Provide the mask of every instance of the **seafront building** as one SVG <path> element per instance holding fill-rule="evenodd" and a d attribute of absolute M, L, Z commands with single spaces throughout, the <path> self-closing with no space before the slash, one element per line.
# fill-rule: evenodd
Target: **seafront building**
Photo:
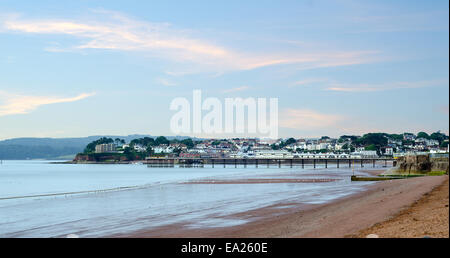
<path fill-rule="evenodd" d="M 448 137 L 438 141 L 431 137 L 417 137 L 413 134 L 406 133 L 402 135 L 381 135 L 385 139 L 370 140 L 373 142 L 365 142 L 360 140 L 361 136 L 342 136 L 336 139 L 325 136 L 320 138 L 288 139 L 276 139 L 272 140 L 252 138 L 210 139 L 193 140 L 184 143 L 177 140 L 167 142 L 163 144 L 150 144 L 144 141 L 137 141 L 127 144 L 123 143 L 122 149 L 114 144 L 100 144 L 95 147 L 95 153 L 123 153 L 128 148 L 136 153 L 144 153 L 151 156 L 158 156 L 190 158 L 198 157 L 203 158 L 224 158 L 247 159 L 286 159 L 307 158 L 322 159 L 320 158 L 337 159 L 357 159 L 385 157 L 398 157 L 410 153 L 439 153 L 448 152 Z"/>
<path fill-rule="evenodd" d="M 111 153 L 116 151 L 116 147 L 114 143 L 113 145 L 112 143 L 110 144 L 99 144 L 95 146 L 95 153 Z"/>

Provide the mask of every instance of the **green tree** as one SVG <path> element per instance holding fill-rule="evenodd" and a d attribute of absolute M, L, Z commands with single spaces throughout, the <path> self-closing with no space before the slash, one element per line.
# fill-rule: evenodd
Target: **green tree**
<path fill-rule="evenodd" d="M 377 149 L 377 146 L 376 148 L 375 144 L 371 144 L 371 145 L 365 147 L 365 150 L 374 151 L 378 150 Z"/>
<path fill-rule="evenodd" d="M 130 147 L 126 147 L 124 150 L 124 154 L 128 160 L 134 160 L 135 156 L 135 155 L 131 148 Z"/>
<path fill-rule="evenodd" d="M 439 131 L 434 133 L 433 132 L 430 136 L 430 140 L 431 139 L 439 141 L 439 145 L 440 144 L 445 140 L 449 137 Z"/>
<path fill-rule="evenodd" d="M 387 137 L 393 140 L 398 141 L 402 141 L 403 139 L 403 135 L 401 134 L 387 134 Z"/>
<path fill-rule="evenodd" d="M 417 134 L 417 138 L 423 138 L 428 139 L 431 137 L 425 132 L 420 132 Z"/>
<path fill-rule="evenodd" d="M 344 136 L 340 136 L 339 140 L 343 141 L 342 142 L 350 140 L 350 141 L 354 141 L 358 139 L 359 138 L 358 136 L 350 135 L 342 135 Z"/>
<path fill-rule="evenodd" d="M 357 145 L 362 146 L 368 146 L 373 145 L 375 146 L 375 150 L 380 150 L 380 148 L 386 145 L 388 141 L 387 136 L 385 133 L 369 133 L 364 135 L 356 141 Z"/>
<path fill-rule="evenodd" d="M 289 138 L 288 141 L 287 139 L 285 143 L 284 141 L 284 145 L 286 146 L 294 143 L 297 141 L 293 138 Z"/>
<path fill-rule="evenodd" d="M 190 138 L 189 138 L 182 140 L 181 143 L 187 146 L 188 149 L 192 149 L 194 146 L 195 145 L 192 139 Z"/>
<path fill-rule="evenodd" d="M 168 139 L 167 138 L 163 136 L 160 136 L 156 138 L 155 143 L 156 146 L 163 144 L 168 144 L 170 143 Z"/>

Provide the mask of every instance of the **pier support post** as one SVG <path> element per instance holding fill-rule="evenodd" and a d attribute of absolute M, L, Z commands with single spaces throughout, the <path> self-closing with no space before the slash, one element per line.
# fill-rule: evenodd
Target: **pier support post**
<path fill-rule="evenodd" d="M 212 168 L 214 168 L 214 159 L 210 160 L 212 161 Z"/>
<path fill-rule="evenodd" d="M 313 165 L 314 163 L 313 167 L 316 168 L 316 159 L 313 159 Z"/>
<path fill-rule="evenodd" d="M 373 159 L 373 168 L 375 168 L 375 159 Z"/>
<path fill-rule="evenodd" d="M 223 165 L 225 169 L 226 167 L 226 162 L 224 158 L 223 160 Z"/>
<path fill-rule="evenodd" d="M 256 164 L 256 168 L 258 168 L 258 159 L 255 160 Z"/>
<path fill-rule="evenodd" d="M 337 161 L 337 168 L 339 168 L 339 159 L 335 160 Z"/>
<path fill-rule="evenodd" d="M 327 168 L 327 161 L 329 160 L 325 159 L 325 168 Z"/>
<path fill-rule="evenodd" d="M 361 159 L 360 164 L 361 162 L 361 167 L 364 167 L 363 163 L 363 159 Z"/>
<path fill-rule="evenodd" d="M 278 160 L 278 163 L 280 169 L 281 167 L 281 160 Z"/>
<path fill-rule="evenodd" d="M 302 167 L 304 170 L 304 159 L 302 159 Z"/>
<path fill-rule="evenodd" d="M 268 158 L 267 160 L 267 168 L 269 168 L 269 164 L 270 160 Z"/>
<path fill-rule="evenodd" d="M 294 167 L 293 166 L 293 159 L 290 159 L 290 168 Z"/>

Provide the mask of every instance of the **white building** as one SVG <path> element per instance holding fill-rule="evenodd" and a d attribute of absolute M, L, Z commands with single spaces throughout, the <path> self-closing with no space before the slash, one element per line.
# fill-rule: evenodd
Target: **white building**
<path fill-rule="evenodd" d="M 112 144 L 100 144 L 95 146 L 95 153 L 109 153 L 117 151 L 115 145 L 111 143 Z"/>
<path fill-rule="evenodd" d="M 404 133 L 403 135 L 403 139 L 405 140 L 409 140 L 411 141 L 415 139 L 417 137 L 413 134 L 409 133 Z"/>
<path fill-rule="evenodd" d="M 133 149 L 137 152 L 146 152 L 147 150 L 148 149 L 144 146 L 139 144 L 135 144 L 133 147 Z"/>
<path fill-rule="evenodd" d="M 392 156 L 394 152 L 392 147 L 387 147 L 385 150 L 384 154 L 388 156 Z"/>
<path fill-rule="evenodd" d="M 356 147 L 355 150 L 355 152 L 360 152 L 365 151 L 365 147 Z"/>
<path fill-rule="evenodd" d="M 254 153 L 254 157 L 257 158 L 261 159 L 268 158 L 281 158 L 279 159 L 286 158 L 293 158 L 293 154 L 287 151 L 283 150 L 260 150 L 262 151 L 257 151 Z"/>
<path fill-rule="evenodd" d="M 334 150 L 342 150 L 343 146 L 348 143 L 338 143 L 334 146 Z"/>
<path fill-rule="evenodd" d="M 166 154 L 173 153 L 173 152 L 175 148 L 176 147 L 164 145 L 159 145 L 161 146 L 157 146 L 153 148 L 153 152 L 157 154 L 161 154 L 164 153 Z"/>
<path fill-rule="evenodd" d="M 356 151 L 352 153 L 352 156 L 360 156 L 362 158 L 377 158 L 378 156 L 376 151 L 362 150 L 364 151 Z"/>

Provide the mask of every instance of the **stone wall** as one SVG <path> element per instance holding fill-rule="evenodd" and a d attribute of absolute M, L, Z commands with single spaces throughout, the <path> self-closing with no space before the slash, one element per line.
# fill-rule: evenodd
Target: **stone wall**
<path fill-rule="evenodd" d="M 415 173 L 424 174 L 435 171 L 440 171 L 438 172 L 445 171 L 448 175 L 449 169 L 449 158 L 432 158 L 428 155 L 410 155 L 408 156 L 399 157 L 395 162 L 396 171 L 394 172 L 411 174 Z"/>

